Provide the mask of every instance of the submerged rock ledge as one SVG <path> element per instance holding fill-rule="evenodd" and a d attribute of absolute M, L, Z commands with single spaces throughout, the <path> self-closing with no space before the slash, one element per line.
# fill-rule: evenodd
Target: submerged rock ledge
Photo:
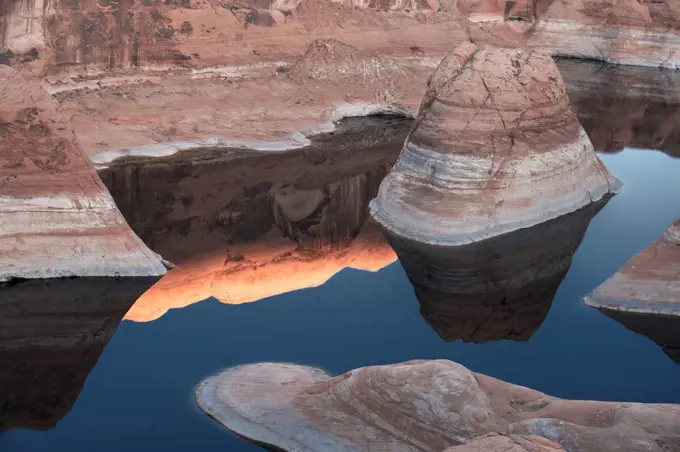
<path fill-rule="evenodd" d="M 595 153 L 593 147 L 570 107 L 562 79 L 556 66 L 549 54 L 465 43 L 459 46 L 442 61 L 430 78 L 415 125 L 394 168 L 381 185 L 378 196 L 371 204 L 371 214 L 390 233 L 429 244 L 455 246 L 475 242 L 547 221 L 575 210 L 619 191 L 622 183 L 611 175 Z"/>
<path fill-rule="evenodd" d="M 616 450 L 620 452 L 663 452 L 680 448 L 680 405 L 582 401 L 558 399 L 533 390 L 472 372 L 460 365 L 445 359 L 359 368 L 333 378 L 319 368 L 277 363 L 251 364 L 233 368 L 203 381 L 196 390 L 197 403 L 208 415 L 235 432 L 256 441 L 290 451 L 438 451 L 472 442 L 490 433 L 536 435 L 554 442 L 567 450 L 583 452 L 598 452 Z"/>

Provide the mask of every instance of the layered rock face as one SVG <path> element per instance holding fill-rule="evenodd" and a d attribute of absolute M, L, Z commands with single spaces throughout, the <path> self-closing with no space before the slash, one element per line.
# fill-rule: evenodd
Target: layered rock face
<path fill-rule="evenodd" d="M 50 278 L 76 276 L 159 276 L 165 273 L 165 268 L 158 257 L 131 231 L 85 155 L 78 147 L 67 123 L 59 120 L 54 114 L 53 105 L 37 84 L 25 80 L 9 67 L 0 67 L 0 282 L 16 278 Z"/>
<path fill-rule="evenodd" d="M 450 361 L 412 361 L 400 364 L 359 368 L 333 378 L 319 369 L 289 364 L 271 363 L 252 364 L 229 369 L 202 382 L 196 392 L 197 404 L 211 417 L 237 433 L 259 442 L 289 451 L 310 450 L 436 451 L 469 443 L 467 450 L 489 433 L 533 435 L 545 438 L 531 441 L 538 451 L 563 449 L 584 452 L 599 452 L 605 450 L 662 452 L 680 447 L 680 406 L 671 405 L 564 400 L 476 373 Z"/>
<path fill-rule="evenodd" d="M 570 1 L 556 0 L 552 2 L 538 2 L 546 12 L 531 15 L 538 16 L 530 40 L 532 45 L 551 51 L 554 55 L 594 59 L 615 63 L 680 69 L 680 4 L 675 0 L 646 1 L 628 0 L 586 0 Z"/>
<path fill-rule="evenodd" d="M 587 133 L 596 150 L 602 152 L 619 152 L 626 146 L 659 150 L 671 156 L 680 156 L 680 100 L 680 72 L 664 71 L 643 67 L 606 65 L 569 59 L 557 59 L 557 65 L 563 77 L 573 110 Z"/>
<path fill-rule="evenodd" d="M 506 339 L 527 341 L 540 326 L 548 312 L 555 294 L 570 266 L 572 257 L 580 243 L 592 218 L 606 202 L 601 201 L 569 214 L 536 226 L 501 235 L 481 242 L 455 247 L 446 247 L 424 244 L 395 235 L 387 236 L 413 286 L 421 307 L 421 314 L 437 333 L 446 341 L 461 339 L 465 342 L 484 342 Z"/>
<path fill-rule="evenodd" d="M 338 123 L 334 132 L 316 135 L 305 149 L 270 154 L 223 148 L 205 149 L 158 159 L 130 159 L 112 164 L 99 172 L 132 228 L 156 251 L 177 265 L 138 301 L 125 318 L 137 321 L 155 320 L 173 308 L 181 308 L 213 296 L 227 304 L 251 302 L 290 291 L 322 284 L 346 266 L 374 272 L 395 260 L 396 256 L 368 215 L 368 203 L 376 194 L 380 183 L 396 159 L 412 121 L 404 118 L 348 118 Z"/>
<path fill-rule="evenodd" d="M 488 452 L 492 451 L 515 452 L 552 452 L 565 451 L 560 446 L 553 442 L 541 437 L 524 435 L 501 435 L 493 433 L 476 439 L 467 444 L 446 449 L 444 452 Z"/>
<path fill-rule="evenodd" d="M 125 313 L 139 296 L 158 279 L 157 278 L 82 278 L 26 281 L 10 286 L 0 286 L 0 400 L 0 432 L 17 427 L 44 430 L 52 428 L 69 412 L 79 395 L 85 381 Z"/>
<path fill-rule="evenodd" d="M 648 248 L 630 259 L 621 269 L 599 286 L 585 298 L 585 303 L 600 310 L 616 312 L 633 312 L 660 315 L 680 316 L 680 217 L 665 232 L 661 237 Z"/>
<path fill-rule="evenodd" d="M 431 245 L 454 246 L 470 243 L 541 223 L 568 213 L 617 192 L 621 183 L 610 174 L 595 154 L 591 143 L 571 110 L 561 77 L 551 58 L 547 54 L 486 46 L 481 48 L 469 43 L 457 47 L 453 53 L 442 61 L 431 77 L 414 127 L 407 140 L 397 163 L 381 185 L 378 196 L 371 204 L 371 213 L 389 233 Z"/>

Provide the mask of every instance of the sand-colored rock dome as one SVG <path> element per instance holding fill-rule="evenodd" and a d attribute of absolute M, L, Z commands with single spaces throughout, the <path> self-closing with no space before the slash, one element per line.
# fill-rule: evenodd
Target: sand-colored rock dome
<path fill-rule="evenodd" d="M 536 391 L 475 373 L 456 363 L 444 360 L 418 360 L 398 364 L 363 367 L 333 378 L 318 368 L 279 363 L 261 363 L 235 367 L 203 381 L 196 390 L 197 403 L 208 415 L 237 433 L 262 443 L 289 451 L 335 450 L 385 452 L 418 451 L 439 452 L 449 447 L 470 443 L 489 433 L 515 434 L 540 436 L 568 450 L 583 452 L 619 451 L 624 452 L 662 452 L 676 449 L 680 444 L 680 405 L 582 401 L 558 399 Z"/>
<path fill-rule="evenodd" d="M 431 77 L 414 127 L 395 166 L 382 183 L 377 198 L 371 202 L 371 213 L 391 233 L 425 243 L 449 246 L 462 245 L 538 224 L 566 214 L 617 192 L 621 184 L 596 156 L 591 143 L 570 107 L 561 77 L 551 57 L 545 53 L 487 46 L 481 47 L 468 43 L 459 46 L 442 61 Z"/>

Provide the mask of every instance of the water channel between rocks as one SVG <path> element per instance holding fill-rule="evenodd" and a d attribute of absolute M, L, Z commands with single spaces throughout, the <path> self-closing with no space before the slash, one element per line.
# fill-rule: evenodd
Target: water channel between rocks
<path fill-rule="evenodd" d="M 97 450 L 234 451 L 259 450 L 257 446 L 224 430 L 197 409 L 193 399 L 194 387 L 205 377 L 229 366 L 260 361 L 282 361 L 319 366 L 334 374 L 362 366 L 432 358 L 452 359 L 475 371 L 564 398 L 680 403 L 679 334 L 658 336 L 654 332 L 680 331 L 680 324 L 650 325 L 647 317 L 612 319 L 582 304 L 582 297 L 616 271 L 625 261 L 655 240 L 680 212 L 680 100 L 672 97 L 673 83 L 650 70 L 626 69 L 626 83 L 615 83 L 606 65 L 591 71 L 592 76 L 571 83 L 569 74 L 583 70 L 584 64 L 565 60 L 561 65 L 575 111 L 609 170 L 625 183 L 624 189 L 593 217 L 580 242 L 588 218 L 522 236 L 521 243 L 503 243 L 503 267 L 529 266 L 538 273 L 553 265 L 559 270 L 538 284 L 520 287 L 516 301 L 489 297 L 483 307 L 451 303 L 433 294 L 415 293 L 405 271 L 366 209 L 397 156 L 411 124 L 409 119 L 382 117 L 344 120 L 335 132 L 315 137 L 308 149 L 274 154 L 206 149 L 192 152 L 154 160 L 130 160 L 111 165 L 100 174 L 132 228 L 152 248 L 178 266 L 134 304 L 139 288 L 85 280 L 62 281 L 51 288 L 50 297 L 59 300 L 75 292 L 88 294 L 61 312 L 46 312 L 38 305 L 34 316 L 14 328 L 31 330 L 36 342 L 64 339 L 56 348 L 6 347 L 0 334 L 0 449 L 4 452 Z M 35 297 L 33 286 L 18 283 L 6 304 Z M 484 272 L 486 260 L 469 258 L 470 272 Z M 96 294 L 106 301 L 83 305 Z M 551 260 L 552 234 L 559 243 Z M 73 331 L 74 340 L 60 334 Z"/>

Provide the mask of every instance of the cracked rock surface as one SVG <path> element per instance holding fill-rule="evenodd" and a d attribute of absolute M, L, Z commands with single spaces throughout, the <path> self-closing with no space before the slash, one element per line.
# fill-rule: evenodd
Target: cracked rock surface
<path fill-rule="evenodd" d="M 381 185 L 378 196 L 371 204 L 372 215 L 391 233 L 426 243 L 450 246 L 462 245 L 538 224 L 571 212 L 617 192 L 621 185 L 598 158 L 589 139 L 571 109 L 562 79 L 551 57 L 546 53 L 463 43 L 443 60 L 431 76 L 413 129 L 394 168 Z"/>

